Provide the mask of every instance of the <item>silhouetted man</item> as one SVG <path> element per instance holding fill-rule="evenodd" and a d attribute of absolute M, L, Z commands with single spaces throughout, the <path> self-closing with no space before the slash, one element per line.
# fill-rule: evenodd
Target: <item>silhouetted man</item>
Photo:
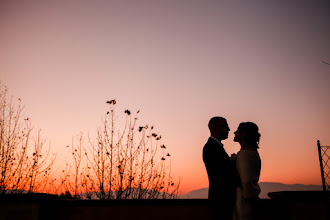
<path fill-rule="evenodd" d="M 228 134 L 230 130 L 227 123 L 226 119 L 221 117 L 214 117 L 210 119 L 208 126 L 211 134 L 208 140 L 203 149 L 203 158 L 208 176 L 209 182 L 209 206 L 211 213 L 213 219 L 232 219 L 232 213 L 234 205 L 235 199 L 235 192 L 236 186 L 235 171 L 234 167 L 231 163 L 228 155 L 225 151 L 221 142 L 223 140 L 228 139 Z"/>

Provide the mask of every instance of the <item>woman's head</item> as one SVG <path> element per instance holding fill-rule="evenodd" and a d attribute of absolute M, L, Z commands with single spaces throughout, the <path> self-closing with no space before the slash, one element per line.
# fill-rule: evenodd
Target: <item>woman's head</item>
<path fill-rule="evenodd" d="M 259 148 L 259 145 L 260 135 L 258 126 L 252 122 L 241 122 L 236 132 L 233 133 L 235 134 L 234 141 L 241 143 L 243 142 L 253 147 Z"/>

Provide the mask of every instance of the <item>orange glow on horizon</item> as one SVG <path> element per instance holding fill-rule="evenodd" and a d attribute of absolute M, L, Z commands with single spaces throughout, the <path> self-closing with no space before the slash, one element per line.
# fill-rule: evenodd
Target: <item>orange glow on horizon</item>
<path fill-rule="evenodd" d="M 326 145 L 330 145 L 330 135 L 329 69 L 330 55 L 329 2 L 301 3 L 299 8 L 294 4 L 279 2 L 272 4 L 233 4 L 228 1 L 209 1 L 180 3 L 173 1 L 162 1 L 156 4 L 132 1 L 128 4 L 121 1 L 88 2 L 52 1 L 38 4 L 22 1 L 18 4 L 8 1 L 1 3 L 0 12 L 0 61 L 0 79 L 14 99 L 20 98 L 24 107 L 24 117 L 30 117 L 35 133 L 40 129 L 46 145 L 56 156 L 51 179 L 57 178 L 48 192 L 66 192 L 60 185 L 62 170 L 66 169 L 66 162 L 72 161 L 72 154 L 66 150 L 76 136 L 82 133 L 87 144 L 89 138 L 97 144 L 97 132 L 105 118 L 108 108 L 106 101 L 116 99 L 118 105 L 115 110 L 121 114 L 128 109 L 133 113 L 141 109 L 137 126 L 153 125 L 156 133 L 162 135 L 162 143 L 171 155 L 171 174 L 176 184 L 180 181 L 180 193 L 184 194 L 192 190 L 208 187 L 208 181 L 202 157 L 202 149 L 209 136 L 207 124 L 212 116 L 221 116 L 226 118 L 231 129 L 227 140 L 222 141 L 228 155 L 239 152 L 240 146 L 233 141 L 233 134 L 240 122 L 251 121 L 259 126 L 261 137 L 259 153 L 262 163 L 260 182 L 279 182 L 287 184 L 321 184 L 320 170 L 317 152 L 317 140 Z M 115 119 L 122 126 L 125 120 L 119 116 Z"/>

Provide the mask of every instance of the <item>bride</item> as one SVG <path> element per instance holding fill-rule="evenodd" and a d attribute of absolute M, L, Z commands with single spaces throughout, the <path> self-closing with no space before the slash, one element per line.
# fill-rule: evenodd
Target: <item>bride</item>
<path fill-rule="evenodd" d="M 236 160 L 236 166 L 240 179 L 241 184 L 237 187 L 236 192 L 236 203 L 233 215 L 233 220 L 250 220 L 255 219 L 255 211 L 257 202 L 259 199 L 260 188 L 258 184 L 260 174 L 261 166 L 261 162 L 258 151 L 260 138 L 259 129 L 257 125 L 251 122 L 242 122 L 235 133 L 234 141 L 239 143 L 241 147 L 240 151 L 236 155 L 234 154 L 231 159 Z"/>

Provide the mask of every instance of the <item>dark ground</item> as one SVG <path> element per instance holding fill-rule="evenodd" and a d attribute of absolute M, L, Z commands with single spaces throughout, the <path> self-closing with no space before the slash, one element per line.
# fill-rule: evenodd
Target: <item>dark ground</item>
<path fill-rule="evenodd" d="M 116 219 L 141 219 L 145 220 L 152 219 L 162 220 L 189 219 L 201 219 L 205 220 L 209 219 L 208 207 L 206 199 L 175 199 L 163 200 L 159 199 L 155 200 L 112 200 L 108 201 L 94 200 L 84 200 L 64 199 L 57 196 L 45 194 L 27 194 L 23 195 L 8 195 L 0 196 L 0 220 L 17 220 L 15 219 L 36 220 L 44 219 L 51 220 L 79 220 Z M 326 216 L 327 206 L 322 192 L 294 192 L 282 192 L 270 193 L 271 199 L 261 199 L 259 205 L 258 212 L 259 214 L 258 219 L 269 220 L 277 219 L 320 220 L 327 220 Z"/>

